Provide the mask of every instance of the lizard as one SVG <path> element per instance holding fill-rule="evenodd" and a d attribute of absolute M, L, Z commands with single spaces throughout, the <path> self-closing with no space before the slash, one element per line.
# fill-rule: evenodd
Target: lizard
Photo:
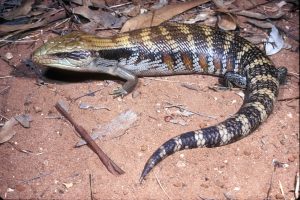
<path fill-rule="evenodd" d="M 150 157 L 146 163 L 140 177 L 140 181 L 144 180 L 147 174 L 161 161 L 168 156 L 180 150 L 202 147 L 212 148 L 229 144 L 248 136 L 271 114 L 279 92 L 279 85 L 285 83 L 287 72 L 285 67 L 276 68 L 270 59 L 258 48 L 247 40 L 236 34 L 224 31 L 217 28 L 202 25 L 168 24 L 135 30 L 104 38 L 87 33 L 76 31 L 50 40 L 35 51 L 32 58 L 35 63 L 49 67 L 82 72 L 104 73 L 124 79 L 125 83 L 120 87 L 114 90 L 112 94 L 116 96 L 124 96 L 133 91 L 138 81 L 138 77 L 151 76 L 161 76 L 185 74 L 194 74 L 211 75 L 221 77 L 225 80 L 226 85 L 239 87 L 245 89 L 245 96 L 243 104 L 236 114 L 215 125 L 197 130 L 184 133 L 170 139 L 161 145 Z"/>

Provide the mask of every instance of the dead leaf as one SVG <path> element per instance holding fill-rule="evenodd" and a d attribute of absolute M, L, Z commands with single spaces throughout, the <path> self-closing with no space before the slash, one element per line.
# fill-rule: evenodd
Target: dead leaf
<path fill-rule="evenodd" d="M 151 11 L 146 14 L 139 15 L 133 18 L 132 18 L 125 23 L 121 30 L 121 32 L 125 32 L 142 28 L 159 25 L 160 24 L 165 21 L 166 21 L 179 14 L 194 7 L 198 6 L 205 3 L 209 2 L 211 0 L 196 0 L 194 1 L 179 3 L 173 5 L 169 5 L 161 8 L 157 10 Z"/>
<path fill-rule="evenodd" d="M 223 0 L 212 0 L 215 5 L 219 8 L 225 8 Z"/>
<path fill-rule="evenodd" d="M 168 1 L 166 0 L 161 0 L 152 6 L 151 7 L 151 8 L 156 10 L 162 8 L 162 7 L 167 5 L 168 3 Z"/>
<path fill-rule="evenodd" d="M 28 24 L 12 25 L 0 25 L 0 35 L 4 35 L 2 33 L 6 34 L 6 33 L 14 31 L 23 30 L 31 29 L 32 28 L 36 28 L 46 24 L 46 21 L 39 21 L 41 22 L 37 22 L 32 24 Z"/>
<path fill-rule="evenodd" d="M 20 114 L 22 115 L 15 116 L 15 119 L 25 128 L 30 128 L 30 123 L 32 120 L 31 116 L 27 114 Z"/>
<path fill-rule="evenodd" d="M 16 132 L 12 129 L 14 125 L 16 125 L 18 123 L 13 116 L 11 119 L 6 122 L 5 123 L 0 132 L 0 144 L 5 142 L 9 140 L 14 136 Z"/>
<path fill-rule="evenodd" d="M 137 120 L 137 114 L 131 110 L 127 110 L 119 115 L 108 123 L 103 125 L 100 129 L 93 131 L 92 135 L 91 136 L 93 140 L 97 139 L 99 137 L 102 139 L 111 139 L 123 135 L 125 131 L 126 130 L 131 127 L 133 123 Z M 76 147 L 78 147 L 86 144 L 86 141 L 81 139 L 76 145 Z"/>
<path fill-rule="evenodd" d="M 236 12 L 234 13 L 237 15 L 241 15 L 247 17 L 258 19 L 264 20 L 265 19 L 278 19 L 284 16 L 286 14 L 281 10 L 279 10 L 276 14 L 272 15 L 266 15 L 259 13 L 254 12 L 245 10 L 242 11 Z"/>
<path fill-rule="evenodd" d="M 202 11 L 198 14 L 192 18 L 189 19 L 184 22 L 185 23 L 189 24 L 193 24 L 199 21 L 205 21 L 209 19 L 215 15 L 215 12 L 213 10 L 207 9 L 209 10 L 204 10 Z"/>
<path fill-rule="evenodd" d="M 105 7 L 105 0 L 91 0 L 87 1 L 79 0 L 72 0 L 70 1 L 79 5 L 83 5 L 86 4 L 87 6 L 91 6 L 99 8 Z"/>
<path fill-rule="evenodd" d="M 72 181 L 71 183 L 63 183 L 63 184 L 66 188 L 67 189 L 71 188 L 73 185 Z"/>
<path fill-rule="evenodd" d="M 109 111 L 111 110 L 107 107 L 102 105 L 93 105 L 86 103 L 82 102 L 79 104 L 79 108 L 82 109 L 87 109 L 85 110 L 89 109 L 96 110 L 104 109 Z"/>
<path fill-rule="evenodd" d="M 34 23 L 28 24 L 9 25 L 0 25 L 0 36 L 7 35 L 7 33 L 15 31 L 18 33 L 34 28 L 38 28 L 39 27 L 44 26 L 52 22 L 60 19 L 64 19 L 66 17 L 66 13 L 64 10 L 60 9 L 61 10 L 53 10 L 52 12 L 46 13 L 43 16 L 39 17 L 43 20 Z M 1 38 L 2 40 L 7 38 Z"/>
<path fill-rule="evenodd" d="M 265 21 L 258 20 L 247 18 L 246 17 L 246 21 L 249 23 L 261 28 L 267 29 L 271 29 L 273 26 L 273 24 L 269 22 Z"/>
<path fill-rule="evenodd" d="M 22 1 L 21 5 L 15 9 L 9 12 L 7 12 L 3 14 L 3 18 L 5 18 L 7 20 L 11 20 L 16 19 L 16 18 L 25 16 L 31 11 L 32 7 L 33 3 L 34 5 L 35 0 L 25 0 L 27 1 Z"/>
<path fill-rule="evenodd" d="M 83 31 L 89 32 L 93 31 L 98 27 L 96 26 L 101 25 L 106 28 L 116 27 L 120 27 L 124 20 L 123 18 L 119 18 L 112 15 L 111 13 L 100 10 L 102 9 L 97 10 L 93 10 L 88 7 L 89 6 L 83 5 L 85 6 L 79 6 L 75 8 L 74 9 L 74 14 L 80 15 L 84 17 L 89 20 L 90 20 L 90 23 L 88 23 L 83 26 L 86 29 Z"/>
<path fill-rule="evenodd" d="M 223 13 L 218 16 L 218 27 L 222 29 L 227 31 L 231 30 L 235 30 L 237 26 L 236 21 L 232 15 L 228 13 Z"/>
<path fill-rule="evenodd" d="M 177 119 L 171 119 L 170 122 L 174 124 L 178 124 L 182 126 L 186 126 L 187 124 L 187 122 L 182 119 L 175 118 Z"/>

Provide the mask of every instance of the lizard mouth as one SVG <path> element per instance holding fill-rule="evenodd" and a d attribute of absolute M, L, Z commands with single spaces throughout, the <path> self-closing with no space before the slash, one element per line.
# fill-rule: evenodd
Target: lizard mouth
<path fill-rule="evenodd" d="M 32 60 L 36 63 L 42 65 L 57 68 L 67 69 L 70 68 L 76 68 L 76 65 L 74 65 L 69 61 L 70 60 L 66 58 L 62 58 L 58 59 L 56 56 L 50 55 L 44 55 L 40 56 L 33 56 Z"/>
<path fill-rule="evenodd" d="M 64 53 L 58 53 L 48 54 L 47 51 L 42 51 L 45 49 L 39 49 L 34 52 L 34 53 L 32 57 L 33 62 L 34 62 L 40 65 L 56 68 L 68 70 L 77 71 L 83 71 L 87 65 L 91 62 L 90 58 L 81 58 L 74 56 L 69 56 L 74 54 Z"/>

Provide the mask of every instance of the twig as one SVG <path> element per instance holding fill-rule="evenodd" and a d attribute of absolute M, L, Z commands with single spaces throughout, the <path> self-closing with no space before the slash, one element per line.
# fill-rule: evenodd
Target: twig
<path fill-rule="evenodd" d="M 91 200 L 95 199 L 93 198 L 92 185 L 92 176 L 93 175 L 89 174 L 89 180 L 90 192 L 90 196 Z"/>
<path fill-rule="evenodd" d="M 165 106 L 165 108 L 170 108 L 174 107 L 179 109 L 184 110 L 191 113 L 195 114 L 199 116 L 205 117 L 213 119 L 217 119 L 217 117 L 215 116 L 205 114 L 197 112 L 192 111 L 186 108 L 182 105 L 181 104 L 177 105 L 173 105 L 170 103 L 167 103 L 171 105 Z"/>
<path fill-rule="evenodd" d="M 299 96 L 295 96 L 297 97 L 292 97 L 286 98 L 278 99 L 278 101 L 286 101 L 295 100 L 300 98 Z"/>
<path fill-rule="evenodd" d="M 101 91 L 103 88 L 96 90 L 82 95 L 78 97 L 72 99 L 72 101 L 76 101 L 81 98 L 87 96 L 94 94 L 97 92 Z"/>
<path fill-rule="evenodd" d="M 274 169 L 272 171 L 271 180 L 270 178 L 269 188 L 267 192 L 267 195 L 266 200 L 269 200 L 270 198 L 270 194 L 272 189 L 273 181 L 274 173 L 276 169 L 276 166 L 278 165 L 274 165 Z"/>
<path fill-rule="evenodd" d="M 234 198 L 230 197 L 229 194 L 228 194 L 224 192 L 223 195 L 225 196 L 226 200 L 234 200 Z"/>
<path fill-rule="evenodd" d="M 60 116 L 46 116 L 45 119 L 62 119 L 64 117 Z"/>
<path fill-rule="evenodd" d="M 268 191 L 267 193 L 267 197 L 264 199 L 268 200 L 271 199 L 270 196 L 271 191 L 272 189 L 274 174 L 277 168 L 284 168 L 288 167 L 288 164 L 280 162 L 274 159 L 272 162 L 272 163 L 274 167 L 274 169 L 273 169 L 271 178 Z"/>
<path fill-rule="evenodd" d="M 0 79 L 11 78 L 13 76 L 3 76 L 1 77 L 0 78 Z"/>
<path fill-rule="evenodd" d="M 197 83 L 187 82 L 176 81 L 163 79 L 154 78 L 150 77 L 147 77 L 143 79 L 147 79 L 157 81 L 167 82 L 176 83 L 184 84 L 193 85 L 197 85 L 202 86 L 202 85 Z"/>
<path fill-rule="evenodd" d="M 41 173 L 38 175 L 34 177 L 27 180 L 24 180 L 21 182 L 26 183 L 27 183 L 37 179 L 40 179 L 41 178 L 49 175 L 53 173 L 51 172 L 47 172 L 45 173 Z"/>
<path fill-rule="evenodd" d="M 0 117 L 3 118 L 8 121 L 9 119 L 3 115 L 1 114 L 0 113 Z"/>
<path fill-rule="evenodd" d="M 214 200 L 216 199 L 202 197 L 199 195 L 199 198 L 202 200 Z M 225 195 L 224 194 L 224 196 L 225 196 Z"/>
<path fill-rule="evenodd" d="M 172 199 L 170 197 L 162 186 L 162 185 L 156 174 L 157 173 L 154 173 L 156 180 L 162 190 L 169 200 L 170 199 Z"/>
<path fill-rule="evenodd" d="M 280 180 L 279 181 L 279 186 L 281 193 L 283 196 L 284 200 L 286 200 L 285 195 L 283 189 L 283 187 Z"/>
<path fill-rule="evenodd" d="M 39 40 L 12 40 L 4 39 L 0 39 L 0 42 L 5 42 L 10 43 L 8 42 L 13 43 L 18 43 L 22 44 L 27 43 L 37 42 Z"/>
<path fill-rule="evenodd" d="M 75 129 L 87 143 L 92 150 L 97 154 L 101 161 L 107 169 L 110 172 L 115 175 L 120 175 L 126 173 L 114 163 L 101 149 L 90 136 L 84 128 L 76 123 L 62 106 L 58 103 L 55 106 L 56 109 L 73 125 Z"/>
<path fill-rule="evenodd" d="M 296 177 L 294 195 L 295 195 L 295 199 L 298 199 L 299 197 L 299 181 L 300 183 L 299 176 L 299 172 L 297 172 Z"/>
<path fill-rule="evenodd" d="M 71 18 L 69 18 L 71 17 L 67 18 L 59 22 L 58 22 L 51 28 L 52 30 L 57 27 L 63 24 L 64 22 L 65 24 L 68 20 L 69 22 Z"/>
<path fill-rule="evenodd" d="M 12 142 L 8 141 L 8 145 L 9 144 L 15 149 L 20 152 L 27 154 L 33 154 L 33 152 L 29 150 L 23 150 L 16 145 Z"/>
<path fill-rule="evenodd" d="M 109 7 L 109 9 L 117 8 L 125 6 L 132 4 L 132 2 L 128 2 L 126 3 L 120 4 L 112 6 Z"/>
<path fill-rule="evenodd" d="M 288 72 L 288 75 L 293 76 L 299 79 L 299 73 L 292 72 Z"/>
<path fill-rule="evenodd" d="M 3 94 L 1 93 L 8 89 L 11 87 L 9 86 L 6 87 L 1 90 L 0 89 L 0 94 Z"/>

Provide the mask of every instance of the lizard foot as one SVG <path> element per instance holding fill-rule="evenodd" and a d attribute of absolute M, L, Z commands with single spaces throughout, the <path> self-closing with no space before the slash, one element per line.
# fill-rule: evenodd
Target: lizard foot
<path fill-rule="evenodd" d="M 122 98 L 128 94 L 128 92 L 124 89 L 122 87 L 118 87 L 118 88 L 113 90 L 113 92 L 109 95 L 113 95 L 115 97 L 113 98 L 121 97 L 122 97 Z"/>

